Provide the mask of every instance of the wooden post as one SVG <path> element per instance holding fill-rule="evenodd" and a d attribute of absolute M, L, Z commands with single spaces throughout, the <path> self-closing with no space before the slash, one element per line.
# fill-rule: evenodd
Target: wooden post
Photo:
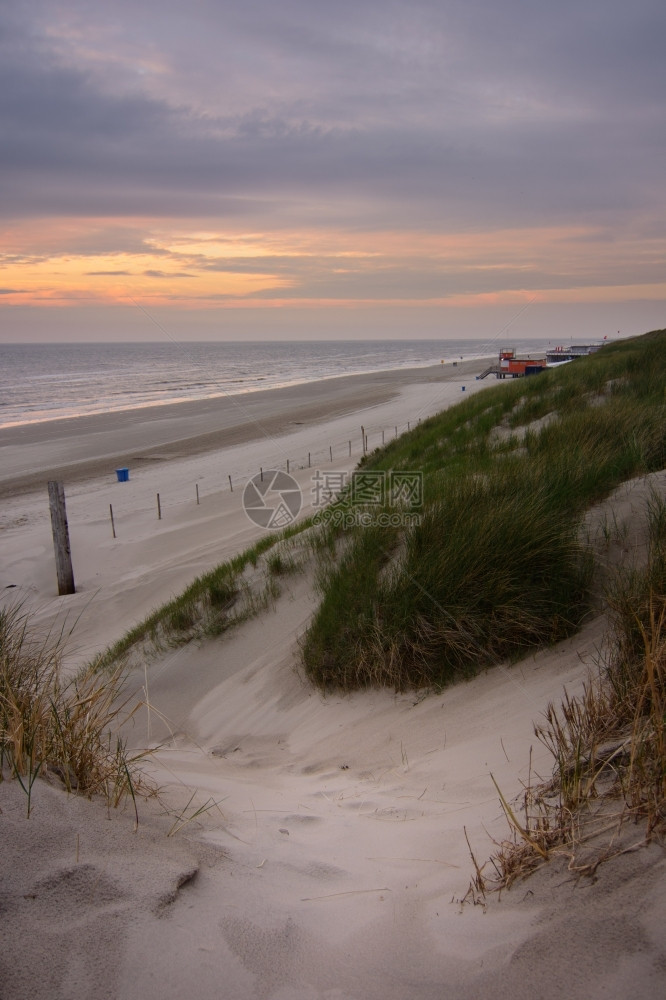
<path fill-rule="evenodd" d="M 308 468 L 312 467 L 311 466 L 311 454 L 312 453 L 308 452 Z"/>
<path fill-rule="evenodd" d="M 365 426 L 361 425 L 362 443 L 363 451 L 364 456 L 366 452 L 366 437 L 364 427 Z"/>
<path fill-rule="evenodd" d="M 62 483 L 54 481 L 48 481 L 48 488 L 50 512 L 57 574 L 59 595 L 67 595 L 76 593 L 71 557 L 71 553 L 65 501 L 64 487 Z"/>
<path fill-rule="evenodd" d="M 198 506 L 200 504 L 199 491 L 198 482 L 196 485 L 195 483 L 196 493 L 196 502 Z"/>
<path fill-rule="evenodd" d="M 231 476 L 229 474 L 228 479 L 229 479 L 230 491 L 233 492 L 233 488 Z"/>
<path fill-rule="evenodd" d="M 382 445 L 384 445 L 385 441 L 385 432 L 383 428 L 382 430 Z"/>
<path fill-rule="evenodd" d="M 263 482 L 263 469 L 264 468 L 260 467 L 260 481 Z"/>
<path fill-rule="evenodd" d="M 352 443 L 350 439 L 349 441 L 349 457 L 351 457 L 352 449 Z"/>
<path fill-rule="evenodd" d="M 158 519 L 161 519 L 162 515 L 161 514 L 161 508 L 160 495 L 158 492 L 156 495 L 157 499 L 157 503 Z"/>
<path fill-rule="evenodd" d="M 289 459 L 287 457 L 286 464 L 286 469 L 287 473 L 289 473 L 290 469 Z"/>
<path fill-rule="evenodd" d="M 398 428 L 396 424 L 395 429 L 395 435 L 397 439 L 398 433 Z"/>
<path fill-rule="evenodd" d="M 113 536 L 114 540 L 117 536 L 116 535 L 114 519 L 112 504 L 109 504 L 110 512 L 110 516 Z"/>
<path fill-rule="evenodd" d="M 333 461 L 332 446 L 329 446 L 330 459 L 331 463 Z"/>

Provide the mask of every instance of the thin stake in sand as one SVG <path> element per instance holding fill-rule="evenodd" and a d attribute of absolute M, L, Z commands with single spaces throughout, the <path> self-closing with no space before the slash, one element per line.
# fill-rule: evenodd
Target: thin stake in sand
<path fill-rule="evenodd" d="M 345 896 L 381 892 L 388 892 L 392 891 L 387 887 L 384 888 L 353 890 L 344 891 L 316 897 L 307 897 L 301 898 L 301 901 L 320 901 Z"/>

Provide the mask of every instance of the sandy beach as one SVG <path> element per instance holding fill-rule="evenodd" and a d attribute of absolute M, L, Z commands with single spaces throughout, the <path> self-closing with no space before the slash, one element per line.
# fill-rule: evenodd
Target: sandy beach
<path fill-rule="evenodd" d="M 548 702 L 580 689 L 604 639 L 601 617 L 564 643 L 435 695 L 370 692 L 325 697 L 309 686 L 299 672 L 298 640 L 316 603 L 313 581 L 306 576 L 288 580 L 271 608 L 226 637 L 167 650 L 128 676 L 127 691 L 144 704 L 127 735 L 134 746 L 161 746 L 149 767 L 162 801 L 140 801 L 138 830 L 131 807 L 113 811 L 39 780 L 30 819 L 17 781 L 0 784 L 3 948 L 0 964 L 1 995 L 12 1000 L 63 1000 L 198 997 L 202 1000 L 466 1000 L 488 997 L 647 1000 L 660 994 L 666 969 L 664 879 L 666 860 L 661 846 L 642 847 L 642 830 L 632 829 L 618 847 L 631 848 L 583 880 L 561 859 L 499 897 L 464 901 L 474 872 L 470 852 L 483 861 L 509 832 L 492 777 L 511 801 L 534 773 L 547 778 L 552 762 L 532 731 Z M 473 378 L 484 362 L 351 377 L 243 396 L 0 431 L 0 587 L 5 601 L 23 601 L 45 628 L 76 622 L 65 664 L 74 670 L 198 575 L 262 537 L 241 506 L 243 484 L 261 469 L 288 468 L 303 492 L 302 516 L 312 511 L 314 471 L 348 474 L 362 455 L 361 426 L 370 451 L 394 434 L 492 383 Z M 46 489 L 52 477 L 65 483 L 77 594 L 62 599 L 57 593 Z M 633 546 L 640 546 L 647 482 L 638 481 L 620 489 L 609 505 Z M 129 482 L 117 482 L 118 466 L 130 467 Z M 664 473 L 649 482 L 666 496 Z"/>
<path fill-rule="evenodd" d="M 250 544 L 263 534 L 242 509 L 242 491 L 246 481 L 262 469 L 289 469 L 303 491 L 302 517 L 312 510 L 315 474 L 347 474 L 363 456 L 362 426 L 369 451 L 459 399 L 491 384 L 473 377 L 485 364 L 478 362 L 352 376 L 238 396 L 29 425 L 0 431 L 0 537 L 2 544 L 0 591 L 33 604 L 43 622 L 78 620 L 71 660 L 79 665 L 201 574 Z M 58 598 L 47 493 L 49 479 L 60 479 L 65 487 L 76 596 Z M 129 467 L 129 482 L 118 483 L 115 468 Z M 110 504 L 113 510 L 116 539 L 111 531 Z M 156 515 L 159 492 L 161 519 Z"/>
<path fill-rule="evenodd" d="M 424 414 L 431 411 L 433 400 L 449 405 L 451 389 L 475 391 L 474 375 L 486 367 L 482 361 L 459 361 L 454 368 L 451 363 L 431 368 L 395 370 L 340 377 L 276 389 L 159 406 L 0 428 L 0 497 L 19 496 L 54 477 L 70 484 L 105 475 L 116 465 L 131 466 L 135 472 L 149 464 L 218 451 L 253 441 L 269 442 L 301 426 L 318 426 L 323 422 L 395 399 L 405 387 L 427 386 L 423 394 Z"/>

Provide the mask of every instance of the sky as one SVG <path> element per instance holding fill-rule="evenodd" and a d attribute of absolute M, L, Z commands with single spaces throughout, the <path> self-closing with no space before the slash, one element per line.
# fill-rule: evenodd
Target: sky
<path fill-rule="evenodd" d="M 666 4 L 655 0 L 346 0 L 0 0 L 0 342 L 181 339 L 492 338 L 502 332 L 565 341 L 634 335 L 666 324 Z"/>

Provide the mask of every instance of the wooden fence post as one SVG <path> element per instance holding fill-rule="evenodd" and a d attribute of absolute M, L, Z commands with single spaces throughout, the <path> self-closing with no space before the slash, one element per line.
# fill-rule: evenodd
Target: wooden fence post
<path fill-rule="evenodd" d="M 76 593 L 73 571 L 65 500 L 64 487 L 62 483 L 54 481 L 48 481 L 48 488 L 50 512 L 57 574 L 59 595 L 67 595 Z"/>

